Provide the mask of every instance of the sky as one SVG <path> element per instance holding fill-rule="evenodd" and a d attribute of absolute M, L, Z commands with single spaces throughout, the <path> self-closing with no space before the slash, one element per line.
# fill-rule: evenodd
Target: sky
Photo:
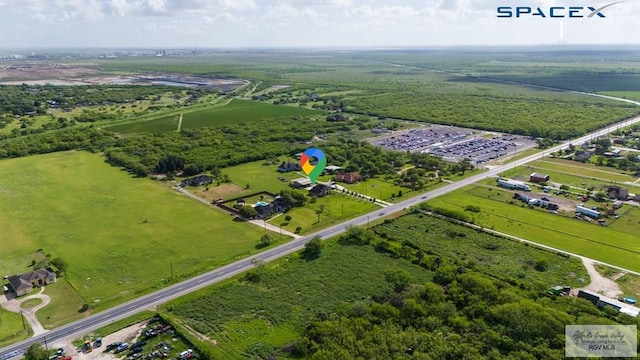
<path fill-rule="evenodd" d="M 110 47 L 180 48 L 277 47 L 393 47 L 471 45 L 531 45 L 564 43 L 571 44 L 639 44 L 640 1 L 632 0 L 614 5 L 602 11 L 606 18 L 545 18 L 526 16 L 519 18 L 497 18 L 496 7 L 510 5 L 539 7 L 548 14 L 549 6 L 591 6 L 598 8 L 616 0 L 403 0 L 393 1 L 371 0 L 0 0 L 0 48 Z"/>

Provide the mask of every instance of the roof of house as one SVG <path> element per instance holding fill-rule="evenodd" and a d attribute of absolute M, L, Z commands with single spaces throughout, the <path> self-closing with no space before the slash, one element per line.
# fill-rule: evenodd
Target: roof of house
<path fill-rule="evenodd" d="M 292 180 L 292 183 L 296 183 L 302 185 L 309 185 L 311 184 L 311 180 L 309 178 L 303 177 L 304 178 L 300 178 Z"/>
<path fill-rule="evenodd" d="M 24 289 L 28 289 L 32 287 L 32 282 L 40 279 L 47 278 L 52 276 L 56 276 L 56 274 L 46 269 L 39 269 L 32 272 L 11 276 L 8 279 L 9 282 L 14 291 L 19 291 Z"/>
<path fill-rule="evenodd" d="M 325 170 L 330 171 L 334 171 L 343 169 L 342 167 L 333 165 L 328 165 L 330 166 L 325 166 Z"/>
<path fill-rule="evenodd" d="M 631 316 L 637 317 L 640 313 L 640 308 L 631 305 L 605 296 L 588 290 L 581 289 L 580 291 L 591 296 L 598 298 L 600 302 L 613 306 L 618 308 L 620 312 L 624 313 Z"/>

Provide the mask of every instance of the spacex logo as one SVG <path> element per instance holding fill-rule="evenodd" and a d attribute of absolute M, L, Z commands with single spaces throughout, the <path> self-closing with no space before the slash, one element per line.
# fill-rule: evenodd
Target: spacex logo
<path fill-rule="evenodd" d="M 606 18 L 605 14 L 601 11 L 611 6 L 621 3 L 628 2 L 626 1 L 617 1 L 600 7 L 586 6 L 571 6 L 567 7 L 561 6 L 554 6 L 546 8 L 525 6 L 503 6 L 497 7 L 497 18 L 518 18 L 526 16 L 545 18 L 590 18 L 594 17 L 599 18 Z"/>

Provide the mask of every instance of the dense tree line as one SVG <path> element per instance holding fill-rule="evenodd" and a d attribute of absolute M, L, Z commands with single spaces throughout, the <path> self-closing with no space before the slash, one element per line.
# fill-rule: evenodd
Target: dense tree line
<path fill-rule="evenodd" d="M 518 96 L 508 96 L 504 94 L 490 94 L 484 95 L 469 93 L 432 93 L 409 87 L 396 92 L 345 98 L 345 111 L 375 116 L 383 116 L 442 124 L 449 124 L 485 130 L 491 130 L 535 137 L 544 137 L 556 140 L 572 138 L 622 119 L 630 117 L 638 113 L 635 105 L 602 100 L 583 99 L 568 96 L 552 97 L 539 95 L 534 99 L 530 93 L 528 97 Z"/>

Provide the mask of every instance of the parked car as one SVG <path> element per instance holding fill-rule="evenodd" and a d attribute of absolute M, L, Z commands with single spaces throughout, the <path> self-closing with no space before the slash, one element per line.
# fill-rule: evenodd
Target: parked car
<path fill-rule="evenodd" d="M 120 342 L 113 342 L 115 343 L 108 344 L 105 349 L 104 351 L 110 351 L 116 349 L 121 345 L 124 343 Z"/>
<path fill-rule="evenodd" d="M 114 353 L 119 353 L 124 351 L 128 349 L 129 348 L 129 344 L 125 342 L 120 345 L 115 349 Z"/>

